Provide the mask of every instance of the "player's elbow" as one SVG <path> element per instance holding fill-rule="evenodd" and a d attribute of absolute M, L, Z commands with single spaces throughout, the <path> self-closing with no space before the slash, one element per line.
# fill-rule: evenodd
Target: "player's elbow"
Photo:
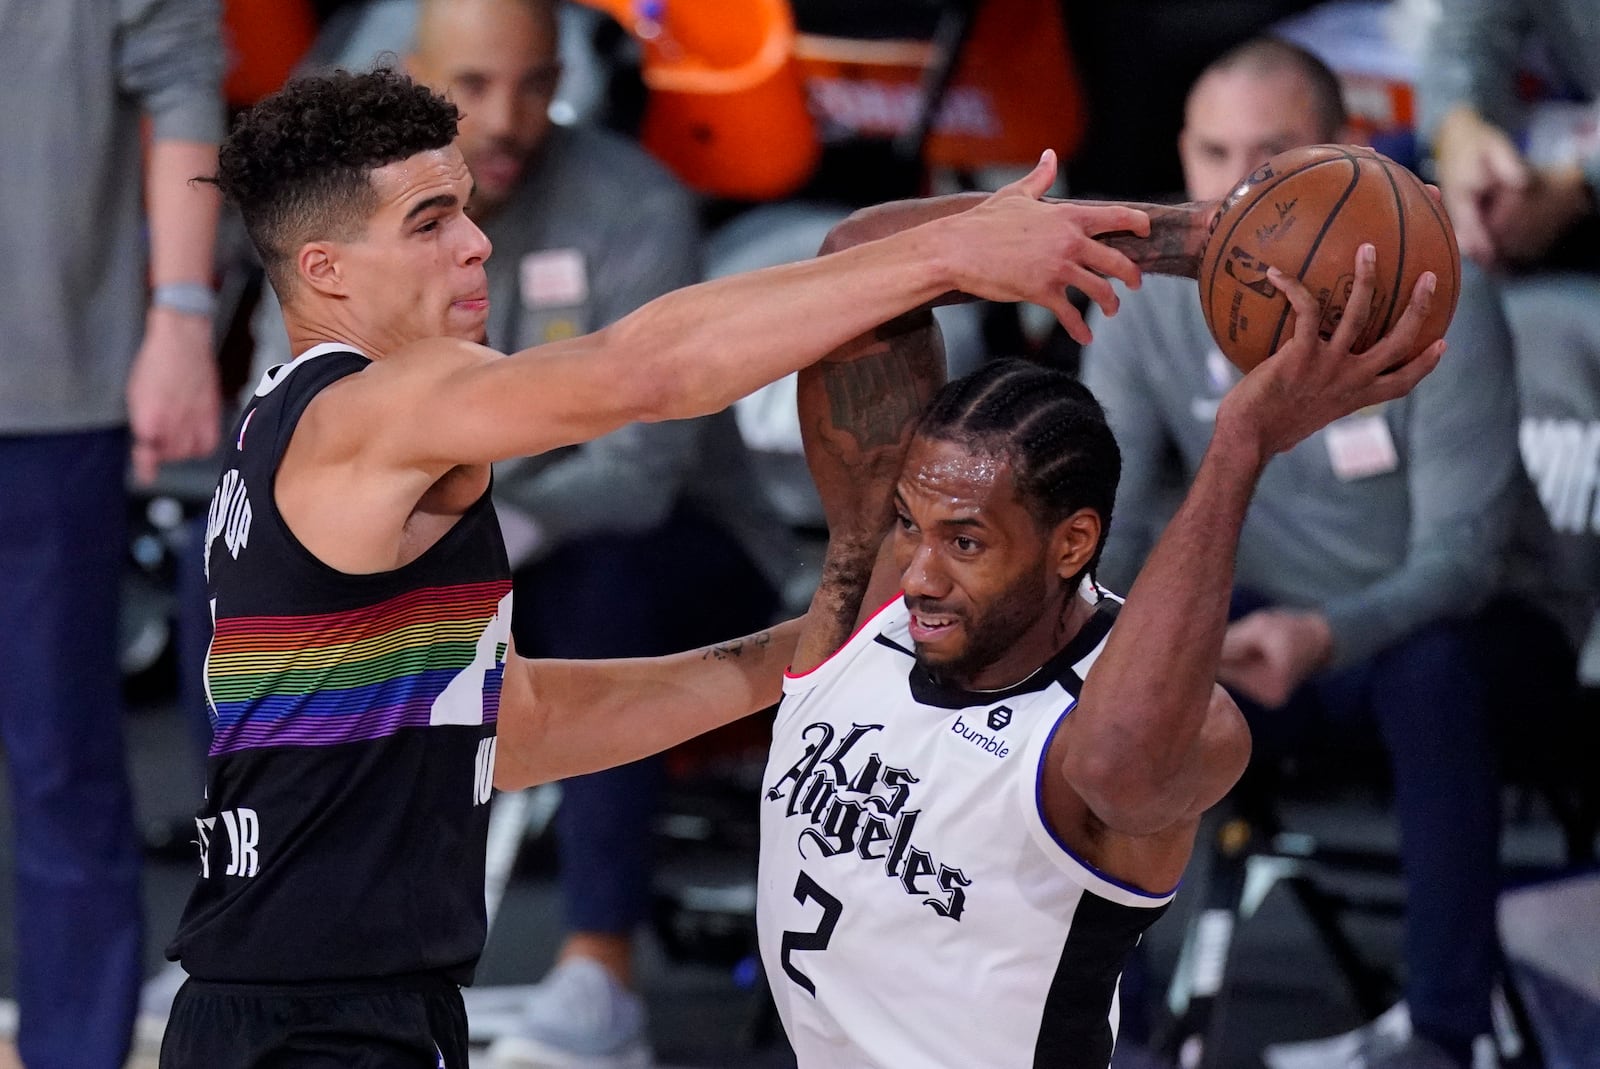
<path fill-rule="evenodd" d="M 1084 747 L 1064 758 L 1063 770 L 1066 779 L 1101 823 L 1116 833 L 1133 836 L 1147 836 L 1166 829 L 1183 817 L 1189 807 L 1183 793 L 1181 776 L 1167 773 L 1155 762 L 1144 759 L 1132 759 L 1131 754 L 1114 752 L 1110 747 Z"/>
<path fill-rule="evenodd" d="M 1158 753 L 1124 738 L 1119 746 L 1086 746 L 1064 758 L 1064 772 L 1075 790 L 1103 824 L 1117 833 L 1137 836 L 1150 835 L 1187 820 L 1196 820 L 1231 790 L 1248 766 L 1252 747 L 1248 725 L 1235 703 L 1221 687 L 1214 687 L 1197 736 L 1188 746 Z"/>
<path fill-rule="evenodd" d="M 1130 836 L 1149 836 L 1170 827 L 1180 819 L 1187 807 L 1157 784 L 1146 782 L 1135 776 L 1087 778 L 1080 775 L 1077 779 L 1068 778 L 1100 823 L 1115 833 Z"/>

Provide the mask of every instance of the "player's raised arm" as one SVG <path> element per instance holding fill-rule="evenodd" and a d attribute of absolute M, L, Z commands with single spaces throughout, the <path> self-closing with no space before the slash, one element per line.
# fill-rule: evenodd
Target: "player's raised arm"
<path fill-rule="evenodd" d="M 792 671 L 809 671 L 843 645 L 864 612 L 892 594 L 898 577 L 880 553 L 893 520 L 892 495 L 917 419 L 945 378 L 943 338 L 931 311 L 920 309 L 852 341 L 801 372 L 798 383 L 799 420 L 808 467 L 819 492 L 828 526 L 829 540 L 820 581 L 811 603 Z"/>
<path fill-rule="evenodd" d="M 1136 289 L 1139 275 L 1144 272 L 1196 279 L 1212 222 L 1221 203 L 1215 200 L 1172 205 L 1141 203 L 1070 201 L 1046 198 L 1047 202 L 1070 205 L 1083 213 L 1084 233 L 1080 263 L 1101 278 L 1116 278 Z M 914 200 L 898 201 L 861 209 L 849 218 L 850 230 L 858 242 L 893 233 L 915 223 L 963 211 L 982 203 L 987 194 L 970 192 Z M 1080 288 L 1105 310 L 1109 287 Z M 961 294 L 949 294 L 945 299 L 959 299 Z"/>
<path fill-rule="evenodd" d="M 1375 254 L 1370 244 L 1358 253 L 1353 290 L 1340 325 L 1327 342 L 1318 338 L 1319 305 L 1303 285 L 1272 270 L 1272 281 L 1286 293 L 1297 314 L 1295 335 L 1283 348 L 1252 371 L 1221 402 L 1212 440 L 1187 496 L 1135 581 L 1106 647 L 1087 676 L 1078 709 L 1064 722 L 1062 775 L 1099 822 L 1119 833 L 1148 835 L 1197 816 L 1222 797 L 1242 772 L 1248 756 L 1248 732 L 1235 706 L 1215 684 L 1239 534 L 1253 490 L 1267 461 L 1319 428 L 1360 408 L 1403 395 L 1437 364 L 1443 342 L 1412 351 L 1428 309 L 1434 276 L 1425 272 L 1397 326 L 1364 353 L 1351 352 L 1358 324 L 1365 324 L 1374 286 Z"/>

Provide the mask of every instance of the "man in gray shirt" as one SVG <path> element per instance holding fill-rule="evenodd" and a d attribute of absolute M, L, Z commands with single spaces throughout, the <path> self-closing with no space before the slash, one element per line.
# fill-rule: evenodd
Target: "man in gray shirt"
<path fill-rule="evenodd" d="M 593 658 L 657 655 L 769 624 L 795 557 L 788 529 L 779 521 L 757 479 L 731 410 L 698 419 L 634 424 L 579 446 L 496 465 L 494 491 L 518 593 L 513 628 L 518 652 L 532 657 Z M 601 329 L 655 297 L 699 280 L 698 210 L 693 197 L 637 145 L 593 127 L 552 125 L 547 111 L 560 74 L 554 0 L 426 0 L 409 11 L 389 0 L 372 9 L 391 23 L 415 18 L 415 44 L 407 63 L 415 77 L 446 93 L 463 112 L 458 142 L 476 181 L 470 211 L 491 241 L 488 344 L 508 353 Z M 501 1040 L 491 1055 L 495 1065 L 632 1066 L 649 1062 L 643 1004 L 631 989 L 632 934 L 649 916 L 651 830 L 663 767 L 654 759 L 566 781 L 555 825 L 568 934 L 556 967 L 537 990 L 521 1034 Z M 260 342 L 270 362 L 289 358 L 275 301 L 256 320 L 274 327 Z"/>
<path fill-rule="evenodd" d="M 1600 5 L 1596 0 L 1443 0 L 1439 19 L 1424 52 L 1418 87 L 1421 135 L 1434 154 L 1439 185 L 1458 231 L 1464 253 L 1502 272 L 1502 291 L 1515 342 L 1523 458 L 1544 507 L 1549 543 L 1528 575 L 1516 576 L 1518 587 L 1530 587 L 1559 609 L 1575 643 L 1588 632 L 1600 653 L 1600 630 L 1590 627 L 1600 605 L 1600 509 L 1595 508 L 1600 479 L 1600 389 L 1594 378 L 1600 359 L 1600 139 Z M 1520 75 L 1531 68 L 1545 100 L 1519 100 Z"/>
<path fill-rule="evenodd" d="M 118 651 L 118 597 L 126 548 L 124 487 L 130 456 L 137 476 L 148 480 L 162 461 L 210 453 L 218 430 L 217 377 L 212 350 L 212 249 L 218 202 L 215 192 L 188 179 L 214 173 L 222 122 L 219 5 L 213 0 L 0 0 L 0 73 L 8 105 L 0 116 L 0 186 L 6 198 L 6 254 L 0 257 L 0 616 L 11 623 L 0 663 L 0 727 L 11 783 L 16 846 L 18 1052 L 30 1069 L 121 1069 L 128 1051 L 142 965 L 139 859 L 123 752 Z M 149 119 L 148 152 L 140 135 Z"/>
<path fill-rule="evenodd" d="M 1489 995 L 1494 973 L 1498 795 L 1481 660 L 1473 655 L 1473 616 L 1493 592 L 1508 528 L 1517 464 L 1509 340 L 1488 281 L 1469 266 L 1447 353 L 1436 372 L 1410 395 L 1335 423 L 1268 464 L 1244 527 L 1238 551 L 1236 613 L 1224 639 L 1220 677 L 1250 717 L 1261 768 L 1314 719 L 1375 721 L 1391 760 L 1408 898 L 1405 941 L 1406 995 L 1416 1035 L 1401 1047 L 1367 1046 L 1356 1065 L 1464 1067 L 1475 1036 L 1489 1031 Z M 1085 350 L 1084 379 L 1103 404 L 1124 455 L 1124 471 L 1102 570 L 1107 583 L 1125 590 L 1163 525 L 1166 489 L 1194 473 L 1209 442 L 1218 401 L 1241 377 L 1209 337 L 1193 285 L 1147 276 L 1140 291 L 1125 294 L 1119 316 L 1095 322 L 1096 340 Z M 1338 83 L 1323 64 L 1292 45 L 1250 42 L 1209 66 L 1190 93 L 1180 151 L 1192 199 L 1218 197 L 1269 155 L 1298 145 L 1338 140 L 1344 123 Z"/>

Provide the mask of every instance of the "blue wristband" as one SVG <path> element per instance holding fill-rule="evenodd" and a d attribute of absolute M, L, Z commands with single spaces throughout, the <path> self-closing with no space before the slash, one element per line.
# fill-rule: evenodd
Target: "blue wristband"
<path fill-rule="evenodd" d="M 182 314 L 192 315 L 212 319 L 216 313 L 217 303 L 216 293 L 207 285 L 197 282 L 175 282 L 161 284 L 154 287 L 151 297 L 151 306 L 167 309 Z"/>

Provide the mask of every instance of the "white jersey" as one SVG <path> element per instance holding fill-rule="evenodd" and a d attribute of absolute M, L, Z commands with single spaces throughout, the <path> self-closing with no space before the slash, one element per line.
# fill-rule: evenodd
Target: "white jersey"
<path fill-rule="evenodd" d="M 1116 988 L 1126 954 L 1172 898 L 1125 886 L 1073 856 L 1045 824 L 1037 799 L 1041 765 L 1051 737 L 1074 706 L 1085 674 L 1105 642 L 1120 602 L 1108 596 L 1072 642 L 1025 682 L 998 692 L 967 692 L 940 684 L 915 665 L 903 598 L 880 609 L 832 658 L 803 676 L 786 678 L 763 789 L 758 907 L 760 949 L 775 1001 L 802 1069 L 1023 1069 L 1106 1069 L 1118 1021 Z"/>

